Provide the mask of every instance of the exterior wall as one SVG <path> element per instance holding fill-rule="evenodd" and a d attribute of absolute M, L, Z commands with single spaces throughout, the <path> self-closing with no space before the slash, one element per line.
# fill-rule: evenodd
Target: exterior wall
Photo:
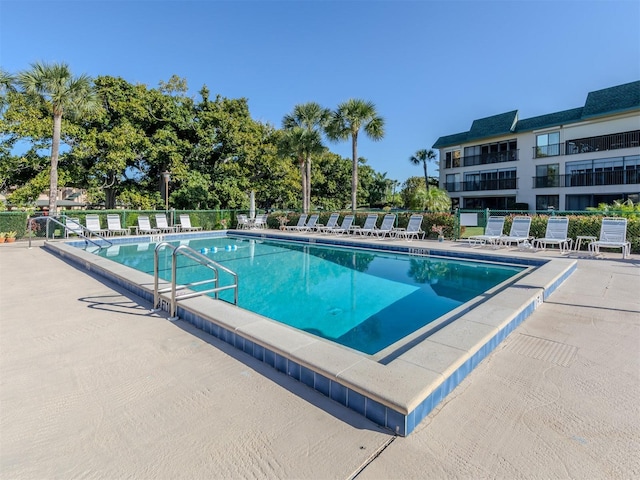
<path fill-rule="evenodd" d="M 450 197 L 460 199 L 459 206 L 464 207 L 464 198 L 508 197 L 515 196 L 518 203 L 527 203 L 530 210 L 536 210 L 536 196 L 547 195 L 557 195 L 559 199 L 559 210 L 568 209 L 567 200 L 568 195 L 598 194 L 623 195 L 623 194 L 640 195 L 640 183 L 626 184 L 575 186 L 554 186 L 534 188 L 537 165 L 558 165 L 558 174 L 562 180 L 567 172 L 567 163 L 591 160 L 640 156 L 640 146 L 635 145 L 627 148 L 599 151 L 586 151 L 582 153 L 565 155 L 564 144 L 572 140 L 640 130 L 640 111 L 629 114 L 619 114 L 570 124 L 523 132 L 499 137 L 480 139 L 467 143 L 439 149 L 440 157 L 440 188 L 446 188 L 447 175 L 459 174 L 459 181 L 463 183 L 466 173 L 485 172 L 515 168 L 517 172 L 517 189 L 449 192 Z M 464 167 L 464 147 L 488 144 L 513 139 L 517 139 L 518 161 L 497 163 Z M 553 155 L 540 158 L 536 158 L 535 150 L 538 134 L 559 132 L 560 140 L 559 155 Z M 457 168 L 446 168 L 446 153 L 455 150 L 461 150 L 461 166 Z"/>

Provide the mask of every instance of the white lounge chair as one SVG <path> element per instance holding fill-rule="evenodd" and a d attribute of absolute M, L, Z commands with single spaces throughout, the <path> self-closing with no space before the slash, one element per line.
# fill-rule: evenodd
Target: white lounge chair
<path fill-rule="evenodd" d="M 86 229 L 92 233 L 98 235 L 105 235 L 107 232 L 107 230 L 102 228 L 100 222 L 99 216 L 96 214 L 86 214 L 85 221 Z"/>
<path fill-rule="evenodd" d="M 487 221 L 484 234 L 480 235 L 474 235 L 467 238 L 468 242 L 472 245 L 485 245 L 488 243 L 496 245 L 503 233 L 505 217 L 497 216 L 490 216 Z"/>
<path fill-rule="evenodd" d="M 177 226 L 169 226 L 168 223 L 167 218 L 165 214 L 156 214 L 155 216 L 156 224 L 156 228 L 161 231 L 169 233 L 173 232 L 177 232 L 179 227 Z"/>
<path fill-rule="evenodd" d="M 187 214 L 180 214 L 179 216 L 180 220 L 179 229 L 181 231 L 198 231 L 202 230 L 202 227 L 195 227 L 191 225 L 190 216 Z"/>
<path fill-rule="evenodd" d="M 80 223 L 80 219 L 76 217 L 67 217 L 65 224 L 66 225 L 65 232 L 65 236 L 68 237 L 72 234 L 80 236 L 83 235 L 83 228 Z"/>
<path fill-rule="evenodd" d="M 299 231 L 308 232 L 314 229 L 316 225 L 319 216 L 318 214 L 314 214 L 309 217 L 309 218 L 307 222 L 304 226 L 299 229 Z"/>
<path fill-rule="evenodd" d="M 140 215 L 137 220 L 138 224 L 136 231 L 137 234 L 155 234 L 160 233 L 160 230 L 151 227 L 151 225 L 149 217 L 144 215 Z"/>
<path fill-rule="evenodd" d="M 513 219 L 509 235 L 502 235 L 499 240 L 499 246 L 508 246 L 515 243 L 519 247 L 525 245 L 527 245 L 531 238 L 530 233 L 531 217 L 527 216 L 515 216 Z"/>
<path fill-rule="evenodd" d="M 396 214 L 386 214 L 383 219 L 381 226 L 373 231 L 377 238 L 382 238 L 384 239 L 387 235 L 392 236 L 395 229 Z"/>
<path fill-rule="evenodd" d="M 417 239 L 424 238 L 425 232 L 421 230 L 422 221 L 424 217 L 420 214 L 413 214 L 410 218 L 406 229 L 395 229 L 394 233 L 397 238 L 405 238 L 409 240 L 414 237 Z"/>
<path fill-rule="evenodd" d="M 330 232 L 336 235 L 348 234 L 351 230 L 351 226 L 354 219 L 354 215 L 346 215 L 343 219 L 341 225 L 330 230 Z"/>
<path fill-rule="evenodd" d="M 571 249 L 573 239 L 568 237 L 568 231 L 569 217 L 549 217 L 544 237 L 533 239 L 532 244 L 535 249 L 546 249 L 547 245 L 558 245 L 561 254 L 568 253 Z"/>
<path fill-rule="evenodd" d="M 626 258 L 630 253 L 631 245 L 626 239 L 627 219 L 615 217 L 604 217 L 602 221 L 599 239 L 590 243 L 588 247 L 593 256 L 600 254 L 600 248 L 620 248 L 622 251 L 622 259 Z"/>
<path fill-rule="evenodd" d="M 328 233 L 337 227 L 337 223 L 339 219 L 339 213 L 332 213 L 329 218 L 326 225 L 316 224 L 316 228 L 315 226 L 316 231 L 318 231 L 322 233 Z"/>
<path fill-rule="evenodd" d="M 129 233 L 129 229 L 123 228 L 122 229 L 120 217 L 118 214 L 107 214 L 107 234 L 112 236 L 117 235 L 125 235 Z"/>
<path fill-rule="evenodd" d="M 372 234 L 376 231 L 376 226 L 378 218 L 378 214 L 369 214 L 366 219 L 364 225 L 361 227 L 356 226 L 352 226 L 352 232 L 356 235 L 361 235 L 366 236 Z"/>
<path fill-rule="evenodd" d="M 286 226 L 286 230 L 291 230 L 300 231 L 301 228 L 304 228 L 305 224 L 307 220 L 308 216 L 307 214 L 301 214 L 299 218 L 298 219 L 297 224 L 295 225 Z"/>

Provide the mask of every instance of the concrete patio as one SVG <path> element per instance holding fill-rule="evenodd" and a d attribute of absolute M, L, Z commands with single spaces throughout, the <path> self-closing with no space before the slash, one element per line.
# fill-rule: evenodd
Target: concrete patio
<path fill-rule="evenodd" d="M 38 247 L 19 242 L 0 245 L 0 477 L 5 478 L 354 478 L 638 478 L 640 472 L 640 255 L 621 260 L 619 253 L 605 254 L 603 259 L 579 258 L 577 271 L 454 390 L 407 438 L 396 437 L 360 416 L 189 325 L 147 312 L 150 306 L 128 293 L 86 274 Z M 536 256 L 557 256 L 557 252 L 537 252 Z M 466 248 L 446 241 L 448 249 Z M 504 250 L 499 255 L 523 254 Z"/>

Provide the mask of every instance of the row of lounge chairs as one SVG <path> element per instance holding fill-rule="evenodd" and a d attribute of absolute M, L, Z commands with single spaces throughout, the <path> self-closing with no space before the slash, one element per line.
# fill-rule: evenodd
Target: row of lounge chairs
<path fill-rule="evenodd" d="M 107 228 L 102 228 L 98 214 L 87 214 L 85 220 L 85 226 L 82 226 L 78 217 L 67 217 L 66 222 L 66 237 L 72 234 L 79 235 L 94 234 L 104 236 L 126 235 L 130 233 L 130 229 L 122 227 L 119 214 L 107 214 Z M 164 214 L 155 214 L 156 226 L 152 228 L 149 216 L 143 215 L 138 216 L 138 225 L 130 228 L 138 234 L 153 234 L 202 230 L 202 227 L 192 227 L 189 215 L 185 214 L 180 214 L 180 223 L 172 226 L 168 225 L 167 219 Z"/>
<path fill-rule="evenodd" d="M 363 226 L 353 225 L 355 216 L 350 214 L 344 216 L 341 222 L 339 222 L 339 213 L 332 213 L 329 218 L 326 224 L 318 224 L 319 214 L 313 214 L 312 215 L 302 214 L 299 218 L 297 224 L 284 227 L 287 231 L 306 232 L 317 232 L 323 234 L 370 236 L 377 238 L 393 237 L 410 239 L 414 238 L 424 238 L 425 232 L 421 230 L 421 226 L 423 218 L 420 214 L 412 215 L 406 228 L 396 228 L 396 214 L 385 214 L 379 227 L 377 223 L 380 215 L 374 214 L 368 215 Z"/>
<path fill-rule="evenodd" d="M 568 236 L 569 217 L 549 217 L 545 234 L 541 239 L 530 236 L 531 217 L 525 216 L 514 217 L 508 236 L 503 233 L 505 217 L 492 216 L 488 219 L 484 234 L 472 236 L 467 239 L 471 245 L 491 245 L 495 248 L 514 244 L 519 247 L 527 246 L 536 249 L 543 249 L 551 245 L 557 245 L 561 253 L 567 253 L 571 250 L 573 239 Z M 627 218 L 605 217 L 602 221 L 599 239 L 594 239 L 589 243 L 588 248 L 592 255 L 600 254 L 600 248 L 621 248 L 623 259 L 630 254 L 630 243 L 626 239 Z"/>

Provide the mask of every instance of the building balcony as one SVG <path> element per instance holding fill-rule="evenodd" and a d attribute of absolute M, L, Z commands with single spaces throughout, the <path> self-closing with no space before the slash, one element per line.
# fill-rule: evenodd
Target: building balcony
<path fill-rule="evenodd" d="M 543 158 L 561 155 L 571 155 L 601 151 L 605 151 L 636 147 L 640 146 L 640 130 L 633 131 L 571 140 L 563 143 L 533 147 L 533 158 Z"/>
<path fill-rule="evenodd" d="M 498 179 L 456 182 L 445 183 L 444 185 L 447 192 L 476 191 L 485 191 L 504 190 L 517 189 L 517 178 L 510 178 L 508 179 Z"/>
<path fill-rule="evenodd" d="M 484 153 L 477 155 L 464 156 L 462 159 L 463 166 L 471 166 L 507 162 L 515 161 L 519 160 L 519 150 L 507 150 L 509 151 Z"/>
<path fill-rule="evenodd" d="M 562 175 L 533 177 L 533 188 L 573 187 L 584 186 L 598 186 L 617 185 L 640 184 L 640 171 L 633 169 L 627 170 L 607 171 L 578 173 Z"/>

